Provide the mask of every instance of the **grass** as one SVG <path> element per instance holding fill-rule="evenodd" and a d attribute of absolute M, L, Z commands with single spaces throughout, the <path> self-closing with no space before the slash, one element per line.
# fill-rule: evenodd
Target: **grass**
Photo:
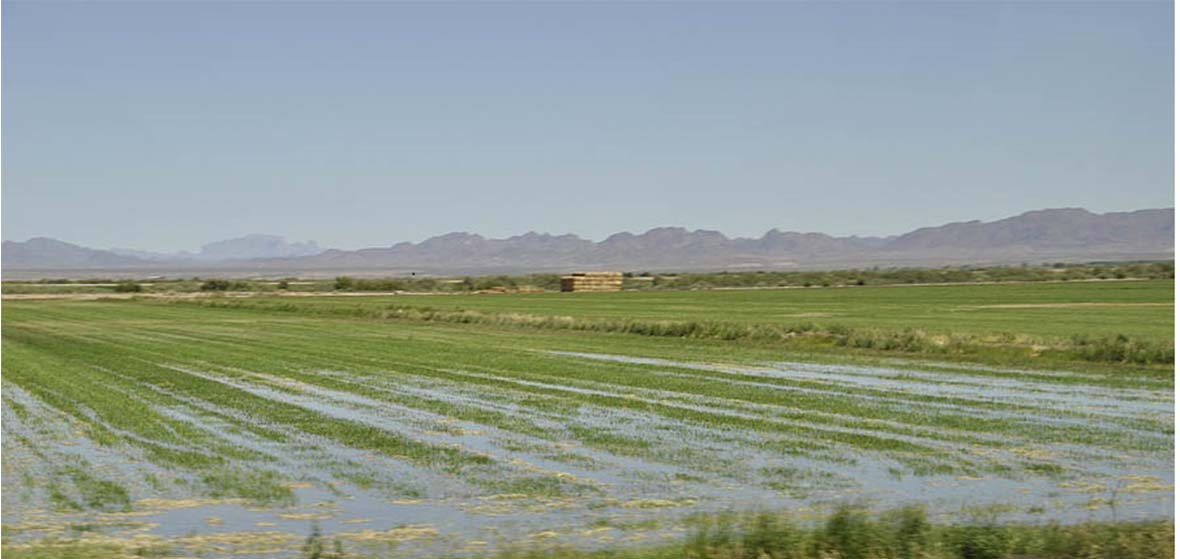
<path fill-rule="evenodd" d="M 853 328 L 896 329 L 910 327 L 934 332 L 989 335 L 1009 332 L 1033 336 L 1067 337 L 1076 334 L 1103 337 L 1122 333 L 1132 337 L 1169 337 L 1173 328 L 1167 307 L 1173 303 L 1173 282 L 1166 280 L 1147 281 L 1052 283 L 1038 284 L 869 287 L 758 290 L 644 291 L 613 293 L 550 293 L 474 296 L 444 296 L 418 295 L 411 298 L 362 298 L 345 302 L 330 298 L 292 300 L 292 304 L 325 306 L 382 307 L 396 300 L 399 304 L 450 310 L 458 309 L 499 314 L 511 313 L 591 319 L 659 321 L 719 321 L 743 324 L 772 322 L 838 324 Z"/>
<path fill-rule="evenodd" d="M 130 500 L 128 490 L 124 487 L 117 483 L 99 478 L 84 469 L 74 466 L 63 466 L 62 471 L 71 478 L 74 486 L 80 492 L 83 507 L 90 509 L 121 511 L 130 511 Z"/>
<path fill-rule="evenodd" d="M 779 513 L 702 515 L 693 520 L 694 529 L 680 543 L 633 547 L 610 547 L 594 551 L 548 546 L 521 546 L 483 557 L 503 559 L 675 559 L 998 559 L 1033 557 L 1040 559 L 1161 559 L 1173 557 L 1174 524 L 1169 521 L 1109 523 L 1094 522 L 1077 525 L 1004 525 L 984 520 L 952 526 L 932 523 L 921 507 L 911 507 L 875 514 L 846 506 L 819 522 L 805 522 Z M 111 559 L 132 556 L 155 557 L 173 556 L 164 541 L 135 546 L 65 538 L 6 548 L 6 556 L 16 559 L 84 558 Z M 303 559 L 378 558 L 363 550 L 355 551 L 339 539 L 324 536 L 316 526 L 311 534 L 287 556 Z"/>
<path fill-rule="evenodd" d="M 208 488 L 208 496 L 215 498 L 231 497 L 248 499 L 257 504 L 291 504 L 295 502 L 294 495 L 290 488 L 283 485 L 281 476 L 269 471 L 247 471 L 227 469 L 217 469 L 201 474 L 201 480 Z"/>
<path fill-rule="evenodd" d="M 838 558 L 849 559 L 894 558 L 1000 559 L 1013 557 L 1064 558 L 1097 557 L 1126 558 L 1171 557 L 1174 528 L 1170 522 L 1131 524 L 1090 524 L 1079 526 L 1008 526 L 985 522 L 953 526 L 932 525 L 921 508 L 909 507 L 875 516 L 853 508 L 841 508 L 817 526 L 801 526 L 787 517 L 770 514 L 708 517 L 680 549 L 668 549 L 663 556 L 672 557 L 754 559 L 768 557 L 787 559 Z M 658 550 L 646 557 L 662 556 Z"/>
<path fill-rule="evenodd" d="M 1174 359 L 1172 309 L 1173 286 L 1170 281 L 899 287 L 864 287 L 840 289 L 593 293 L 577 294 L 524 294 L 508 296 L 430 296 L 367 298 L 351 302 L 328 298 L 275 299 L 266 298 L 183 301 L 176 303 L 316 314 L 547 329 L 625 333 L 648 336 L 774 343 L 797 349 L 860 350 L 875 353 L 909 353 L 950 356 L 985 361 L 1090 361 L 1168 366 Z"/>

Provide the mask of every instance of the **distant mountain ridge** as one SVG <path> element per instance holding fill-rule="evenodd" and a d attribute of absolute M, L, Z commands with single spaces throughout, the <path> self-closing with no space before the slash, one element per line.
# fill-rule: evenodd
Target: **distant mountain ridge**
<path fill-rule="evenodd" d="M 4 241 L 0 253 L 2 257 L 0 264 L 5 268 L 14 269 L 29 268 L 33 269 L 42 268 L 76 268 L 80 269 L 135 266 L 145 264 L 145 260 L 131 256 L 120 255 L 109 251 L 88 248 L 45 237 L 35 237 L 23 242 Z"/>
<path fill-rule="evenodd" d="M 109 251 L 122 256 L 158 262 L 213 262 L 225 260 L 237 260 L 261 258 L 276 258 L 310 256 L 324 252 L 315 241 L 288 243 L 282 236 L 259 234 L 252 234 L 241 237 L 205 244 L 197 254 L 184 251 L 172 253 L 153 252 L 122 248 L 114 248 Z"/>
<path fill-rule="evenodd" d="M 102 251 L 44 238 L 3 243 L 3 268 L 10 270 L 131 269 L 181 271 L 189 269 L 248 271 L 263 274 L 342 271 L 395 274 L 414 272 L 442 274 L 543 272 L 580 269 L 661 270 L 722 270 L 888 266 L 929 266 L 963 264 L 1004 264 L 1053 261 L 1173 259 L 1174 208 L 1096 214 L 1076 207 L 1033 211 L 993 222 L 969 221 L 924 228 L 892 237 L 836 237 L 820 233 L 783 232 L 773 228 L 760 238 L 729 238 L 717 231 L 662 227 L 637 234 L 621 231 L 597 243 L 571 234 L 555 235 L 531 232 L 501 240 L 458 231 L 415 243 L 403 242 L 388 247 L 353 250 L 320 250 L 316 243 L 288 243 L 279 236 L 255 235 L 206 245 L 198 255 L 165 255 L 124 250 Z"/>
<path fill-rule="evenodd" d="M 289 243 L 282 237 L 273 235 L 253 234 L 238 238 L 210 243 L 203 246 L 196 258 L 204 260 L 223 260 L 265 258 L 284 258 L 310 256 L 321 253 L 322 250 L 315 241 Z"/>

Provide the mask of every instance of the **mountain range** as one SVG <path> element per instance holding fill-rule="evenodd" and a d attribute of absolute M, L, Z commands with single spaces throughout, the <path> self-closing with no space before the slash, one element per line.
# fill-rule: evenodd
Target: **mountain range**
<path fill-rule="evenodd" d="M 171 253 L 163 253 L 121 248 L 109 249 L 116 254 L 155 262 L 211 262 L 263 258 L 282 258 L 308 256 L 319 254 L 322 250 L 315 241 L 288 243 L 282 236 L 259 234 L 253 234 L 238 238 L 214 242 L 203 245 L 199 252 L 193 253 L 182 251 Z"/>
<path fill-rule="evenodd" d="M 555 235 L 531 232 L 503 239 L 491 239 L 472 233 L 454 232 L 416 243 L 404 242 L 385 247 L 354 250 L 322 250 L 313 242 L 291 243 L 272 235 L 255 235 L 207 244 L 197 253 L 154 253 L 125 249 L 99 250 L 46 238 L 3 242 L 2 257 L 3 274 L 9 278 L 96 276 L 100 270 L 123 275 L 193 275 L 197 270 L 205 274 L 275 276 L 283 275 L 326 276 L 343 273 L 362 275 L 520 273 L 604 269 L 651 271 L 806 269 L 883 266 L 933 266 L 971 264 L 1007 264 L 1069 261 L 1173 259 L 1174 208 L 1096 214 L 1077 207 L 1034 211 L 992 222 L 970 221 L 923 228 L 893 237 L 836 237 L 820 233 L 784 232 L 774 228 L 759 238 L 730 238 L 717 231 L 662 227 L 638 234 L 621 231 L 597 243 L 571 234 Z"/>

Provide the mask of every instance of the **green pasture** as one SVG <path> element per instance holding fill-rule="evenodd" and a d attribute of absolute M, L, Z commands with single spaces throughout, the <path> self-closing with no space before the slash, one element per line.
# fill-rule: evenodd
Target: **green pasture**
<path fill-rule="evenodd" d="M 450 295 L 415 295 L 348 299 L 347 305 L 381 305 L 393 302 L 408 305 L 488 311 L 569 316 L 584 318 L 666 320 L 711 320 L 745 322 L 807 322 L 878 328 L 917 328 L 946 333 L 1000 334 L 1005 333 L 1068 337 L 1075 334 L 1097 336 L 1123 334 L 1137 337 L 1172 338 L 1174 287 L 1172 280 L 1007 284 L 729 290 Z M 319 298 L 298 303 L 331 306 L 345 304 L 340 299 Z"/>

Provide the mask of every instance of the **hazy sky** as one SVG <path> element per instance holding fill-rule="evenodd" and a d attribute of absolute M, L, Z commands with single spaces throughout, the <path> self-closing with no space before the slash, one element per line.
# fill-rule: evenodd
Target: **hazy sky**
<path fill-rule="evenodd" d="M 598 238 L 617 231 L 676 225 L 755 237 L 773 227 L 844 234 L 891 234 L 946 221 L 999 218 L 1034 208 L 1072 206 L 1108 211 L 1173 205 L 1173 8 L 1170 2 L 924 3 L 459 3 L 331 2 L 73 3 L 3 2 L 3 238 L 16 241 L 41 234 L 100 248 L 192 249 L 208 241 L 262 231 L 339 247 L 382 246 L 460 229 L 498 237 L 533 230 Z"/>

